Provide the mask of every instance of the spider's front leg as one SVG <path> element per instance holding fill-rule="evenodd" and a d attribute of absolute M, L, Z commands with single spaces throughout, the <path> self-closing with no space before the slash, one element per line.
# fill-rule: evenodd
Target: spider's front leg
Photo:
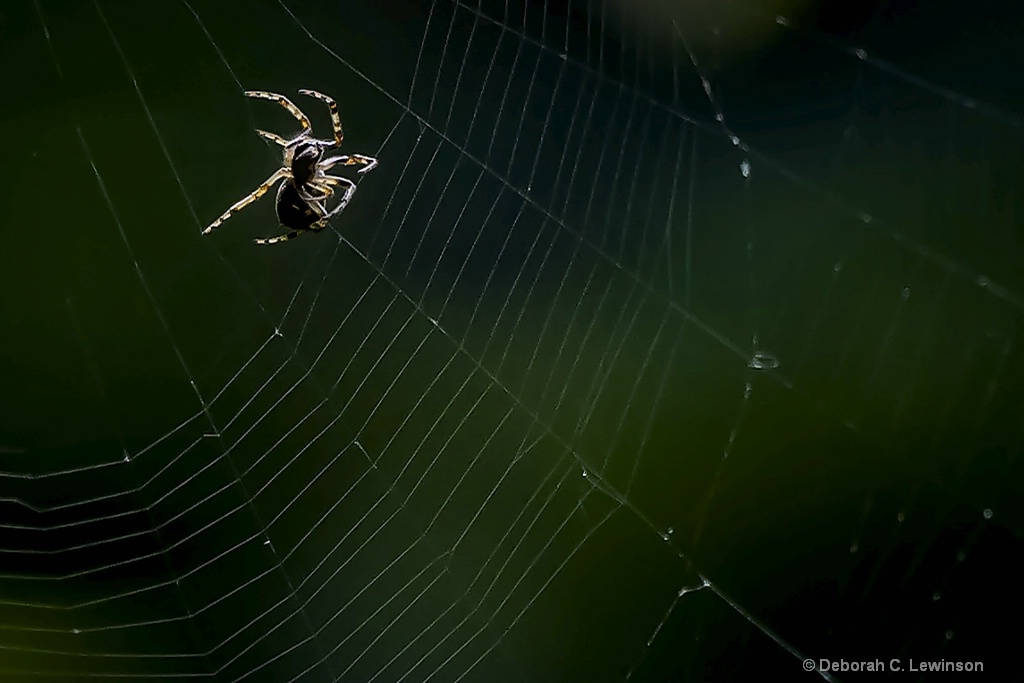
<path fill-rule="evenodd" d="M 378 164 L 377 159 L 363 155 L 357 154 L 352 155 L 343 155 L 329 158 L 322 161 L 319 165 L 321 169 L 325 171 L 339 164 L 346 166 L 362 165 L 363 167 L 356 172 L 364 174 L 374 169 Z"/>
<path fill-rule="evenodd" d="M 250 204 L 258 200 L 267 193 L 271 187 L 282 179 L 291 177 L 291 171 L 281 167 L 254 191 L 234 204 L 223 214 L 216 220 L 203 230 L 203 234 L 208 234 L 218 227 L 231 216 L 240 211 Z"/>
<path fill-rule="evenodd" d="M 288 141 L 281 137 L 271 132 L 260 129 L 256 129 L 256 131 L 261 137 L 282 147 L 287 147 Z"/>
<path fill-rule="evenodd" d="M 336 103 L 334 99 L 328 96 L 313 90 L 307 89 L 300 89 L 298 92 L 303 95 L 316 98 L 326 103 L 329 107 L 334 133 L 334 147 L 341 147 L 344 136 L 342 126 Z"/>
<path fill-rule="evenodd" d="M 307 116 L 286 97 L 279 94 L 262 91 L 244 91 L 245 96 L 254 98 L 270 100 L 276 102 L 286 109 L 292 116 L 298 120 L 304 132 L 311 131 L 311 125 Z"/>
<path fill-rule="evenodd" d="M 347 165 L 363 164 L 363 168 L 359 169 L 357 173 L 364 174 L 372 170 L 377 167 L 378 163 L 376 158 L 356 154 L 352 156 L 352 161 L 348 162 Z"/>

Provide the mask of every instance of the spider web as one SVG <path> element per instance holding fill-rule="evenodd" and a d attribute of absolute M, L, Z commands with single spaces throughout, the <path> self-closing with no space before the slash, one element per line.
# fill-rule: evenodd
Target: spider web
<path fill-rule="evenodd" d="M 987 674 L 1008 671 L 1010 639 L 992 616 L 1018 617 L 1024 393 L 1020 94 L 1008 78 L 1019 57 L 1020 12 L 1005 6 L 980 19 L 949 3 L 879 3 L 844 17 L 797 5 L 630 5 L 607 2 L 252 3 L 176 0 L 148 3 L 30 1 L 0 14 L 5 62 L 26 65 L 7 75 L 9 146 L 4 256 L 5 396 L 0 482 L 0 667 L 6 680 L 430 681 L 741 680 L 777 673 L 797 679 L 803 660 L 900 660 L 907 680 L 931 680 L 923 662 L 981 662 Z M 256 88 L 292 96 L 322 132 L 330 128 L 323 105 L 294 95 L 305 87 L 337 97 L 347 137 L 342 151 L 381 159 L 328 232 L 260 249 L 250 239 L 279 233 L 269 196 L 204 238 L 199 231 L 277 168 L 281 152 L 256 138 L 254 126 L 287 135 L 295 121 L 274 105 L 241 97 Z M 808 679 L 847 680 L 846 671 L 817 671 Z"/>

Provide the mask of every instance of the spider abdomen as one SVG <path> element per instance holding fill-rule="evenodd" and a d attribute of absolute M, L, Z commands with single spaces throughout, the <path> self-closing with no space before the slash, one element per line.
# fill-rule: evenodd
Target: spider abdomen
<path fill-rule="evenodd" d="M 276 203 L 276 212 L 280 223 L 283 227 L 294 230 L 317 230 L 324 226 L 314 226 L 322 218 L 322 214 L 301 195 L 295 183 L 288 181 L 281 184 L 278 191 Z"/>

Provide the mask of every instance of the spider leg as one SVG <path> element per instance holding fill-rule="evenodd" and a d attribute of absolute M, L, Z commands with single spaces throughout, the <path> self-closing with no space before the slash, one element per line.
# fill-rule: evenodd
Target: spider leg
<path fill-rule="evenodd" d="M 291 230 L 290 232 L 270 238 L 260 238 L 254 239 L 254 243 L 258 245 L 270 245 L 288 241 L 295 238 L 304 233 L 308 230 Z"/>
<path fill-rule="evenodd" d="M 288 169 L 282 168 L 276 171 L 262 184 L 251 193 L 231 206 L 228 210 L 206 228 L 202 234 L 208 234 L 219 226 L 230 217 L 261 198 L 275 184 L 282 179 L 290 177 L 291 173 Z"/>
<path fill-rule="evenodd" d="M 341 184 L 346 187 L 345 193 L 341 198 L 336 206 L 327 213 L 321 221 L 325 223 L 328 220 L 339 214 L 347 205 L 350 201 L 356 190 L 356 186 L 354 182 L 346 178 L 324 174 L 320 179 L 333 185 Z"/>
<path fill-rule="evenodd" d="M 355 154 L 353 155 L 344 155 L 332 157 L 322 160 L 318 165 L 320 169 L 326 171 L 339 164 L 346 166 L 350 166 L 362 164 L 364 167 L 357 172 L 362 174 L 372 170 L 378 165 L 378 161 L 374 158 L 361 155 Z"/>
<path fill-rule="evenodd" d="M 356 162 L 364 164 L 364 167 L 356 172 L 364 174 L 372 170 L 377 167 L 378 163 L 377 159 L 375 158 L 362 155 L 352 155 Z"/>
<path fill-rule="evenodd" d="M 314 192 L 303 192 L 300 196 L 309 203 L 317 202 L 329 199 L 333 192 L 328 188 L 313 186 L 316 191 Z"/>
<path fill-rule="evenodd" d="M 302 89 L 297 92 L 303 95 L 316 98 L 326 103 L 330 110 L 334 132 L 334 147 L 340 147 L 342 143 L 344 135 L 340 118 L 335 100 L 328 96 L 313 90 L 307 89 Z"/>
<path fill-rule="evenodd" d="M 283 147 L 285 147 L 288 145 L 288 141 L 281 137 L 273 133 L 259 129 L 256 129 L 256 132 L 262 137 Z"/>
<path fill-rule="evenodd" d="M 330 157 L 322 160 L 317 166 L 319 171 L 324 172 L 329 170 L 338 164 L 345 165 L 351 165 L 350 158 L 347 154 L 340 156 Z"/>
<path fill-rule="evenodd" d="M 298 189 L 300 196 L 308 202 L 318 202 L 329 198 L 333 193 L 332 182 L 328 182 L 316 177 L 301 188 Z"/>
<path fill-rule="evenodd" d="M 344 164 L 348 166 L 362 164 L 364 167 L 358 170 L 358 173 L 363 174 L 373 170 L 379 164 L 376 158 L 355 154 Z"/>
<path fill-rule="evenodd" d="M 244 94 L 249 97 L 271 100 L 279 104 L 291 113 L 293 117 L 299 121 L 304 131 L 311 131 L 311 125 L 307 116 L 285 96 L 264 91 L 246 91 Z"/>

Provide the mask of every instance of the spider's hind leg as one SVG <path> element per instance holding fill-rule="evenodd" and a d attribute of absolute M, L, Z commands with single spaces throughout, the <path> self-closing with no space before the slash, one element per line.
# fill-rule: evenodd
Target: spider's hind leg
<path fill-rule="evenodd" d="M 230 217 L 261 198 L 275 184 L 279 181 L 284 178 L 290 177 L 291 173 L 288 169 L 280 168 L 251 193 L 231 206 L 228 210 L 206 228 L 202 234 L 208 234 L 219 226 Z"/>
<path fill-rule="evenodd" d="M 258 245 L 271 245 L 288 241 L 297 237 L 308 231 L 306 230 L 292 230 L 287 233 L 269 238 L 260 238 L 254 239 L 254 243 Z"/>
<path fill-rule="evenodd" d="M 302 89 L 298 91 L 300 94 L 316 98 L 324 102 L 328 105 L 331 115 L 334 132 L 334 147 L 340 147 L 342 143 L 344 135 L 340 118 L 335 100 L 328 96 L 313 90 L 307 89 Z"/>

